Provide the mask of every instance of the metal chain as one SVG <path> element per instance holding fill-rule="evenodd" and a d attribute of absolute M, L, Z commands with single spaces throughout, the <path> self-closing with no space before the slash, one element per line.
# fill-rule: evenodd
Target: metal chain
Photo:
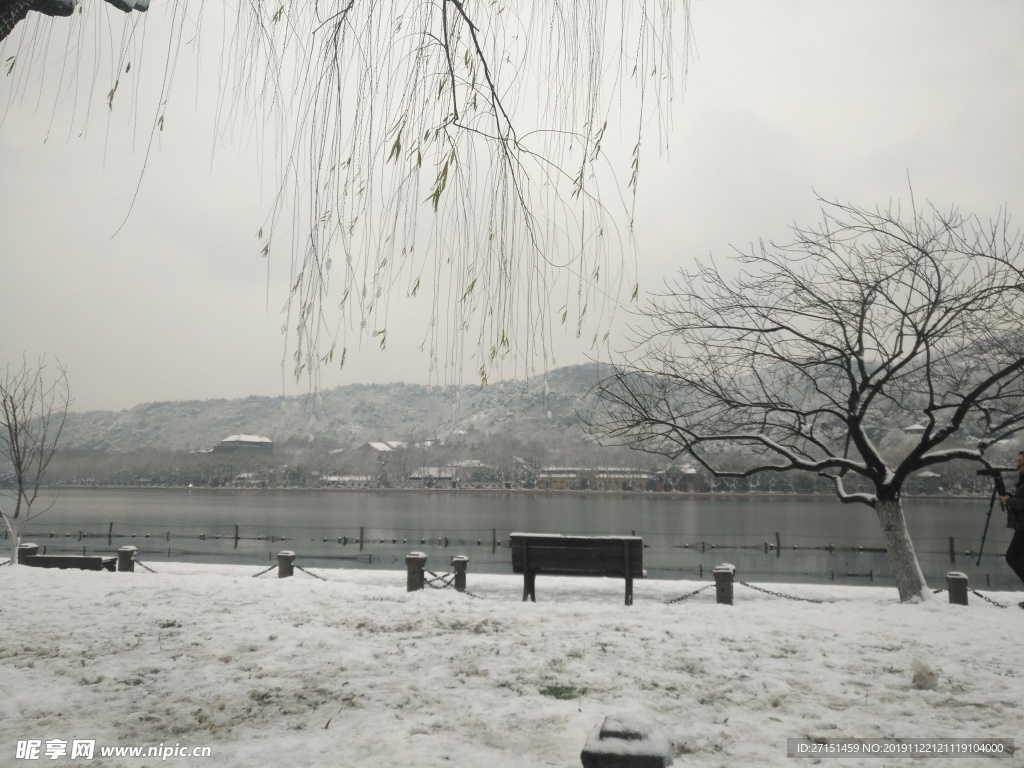
<path fill-rule="evenodd" d="M 425 585 L 438 590 L 449 588 L 454 586 L 454 574 L 450 573 L 439 575 L 432 572 L 427 569 L 425 572 L 431 575 L 432 579 L 425 580 Z M 484 599 L 480 596 L 472 593 L 467 590 L 462 590 L 462 594 L 465 594 L 474 599 Z M 435 585 L 440 582 L 440 586 Z"/>
<path fill-rule="evenodd" d="M 442 575 L 438 575 L 428 570 L 425 573 L 429 573 L 433 578 L 425 581 L 425 584 L 435 589 L 444 589 L 452 586 L 454 582 L 454 574 L 448 573 Z M 435 586 L 436 582 L 440 582 L 442 586 Z"/>
<path fill-rule="evenodd" d="M 253 575 L 253 578 L 256 578 L 262 575 L 267 573 L 277 567 L 279 567 L 277 565 L 273 565 L 258 573 Z"/>
<path fill-rule="evenodd" d="M 971 592 L 982 599 L 1000 608 L 1007 608 L 1008 606 L 1001 604 L 982 594 L 973 589 L 972 588 Z"/>
<path fill-rule="evenodd" d="M 133 560 L 135 564 L 140 566 L 151 573 L 152 573 L 156 574 L 157 572 L 147 566 L 143 563 L 137 560 Z"/>
<path fill-rule="evenodd" d="M 9 559 L 0 564 L 0 567 L 6 566 L 10 564 L 10 559 Z"/>
<path fill-rule="evenodd" d="M 714 586 L 714 584 L 708 584 L 688 594 L 666 601 L 665 604 L 669 605 L 681 602 L 690 598 Z"/>
<path fill-rule="evenodd" d="M 294 567 L 299 570 L 315 578 L 326 582 L 327 580 L 323 577 L 317 574 L 311 572 L 300 566 L 296 564 Z"/>
<path fill-rule="evenodd" d="M 738 583 L 744 586 L 769 595 L 796 601 L 803 601 L 818 604 L 822 604 L 826 601 L 803 597 L 793 596 L 769 590 L 740 581 Z"/>

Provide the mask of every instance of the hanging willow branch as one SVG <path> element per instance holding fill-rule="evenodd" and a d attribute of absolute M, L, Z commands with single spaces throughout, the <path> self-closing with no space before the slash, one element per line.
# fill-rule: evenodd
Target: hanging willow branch
<path fill-rule="evenodd" d="M 259 233 L 259 252 L 268 258 L 283 253 L 291 260 L 291 287 L 284 308 L 295 376 L 314 375 L 320 364 L 342 361 L 347 343 L 372 338 L 385 345 L 389 333 L 420 334 L 433 370 L 459 371 L 470 352 L 482 379 L 505 359 L 549 361 L 551 333 L 562 322 L 596 345 L 625 291 L 635 291 L 632 213 L 640 162 L 641 130 L 658 132 L 657 148 L 667 133 L 678 59 L 687 60 L 689 3 L 661 1 L 534 0 L 476 3 L 453 0 L 372 0 L 279 4 L 250 0 L 233 9 L 217 4 L 174 0 L 116 22 L 125 25 L 108 94 L 112 110 L 120 78 L 149 78 L 161 88 L 147 152 L 160 133 L 183 49 L 224 28 L 218 69 L 219 128 L 249 134 L 271 151 L 278 191 Z M 13 93 L 30 81 L 44 28 L 22 26 L 0 52 L 14 61 Z M 395 298 L 425 295 L 431 303 L 428 327 L 391 329 Z M 157 13 L 162 23 L 163 79 L 130 67 L 143 42 L 152 51 Z M 83 41 L 88 24 L 101 22 L 105 5 L 89 0 L 68 24 L 72 40 Z M 677 49 L 672 29 L 681 18 L 684 44 Z M 628 140 L 609 142 L 608 125 Z M 634 149 L 618 157 L 614 145 Z"/>

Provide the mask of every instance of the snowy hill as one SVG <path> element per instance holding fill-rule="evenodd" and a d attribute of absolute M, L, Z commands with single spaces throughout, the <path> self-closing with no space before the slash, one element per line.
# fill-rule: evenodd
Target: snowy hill
<path fill-rule="evenodd" d="M 211 448 L 227 435 L 238 433 L 268 435 L 278 444 L 315 439 L 320 443 L 342 447 L 378 439 L 418 440 L 462 434 L 501 435 L 522 439 L 543 439 L 547 435 L 583 437 L 576 411 L 585 410 L 587 393 L 599 374 L 595 364 L 559 368 L 529 381 L 504 381 L 484 387 L 467 386 L 458 390 L 401 383 L 347 385 L 308 396 L 266 397 L 149 403 L 124 411 L 91 411 L 69 414 L 62 441 L 63 448 L 123 452 L 138 450 L 199 450 Z"/>

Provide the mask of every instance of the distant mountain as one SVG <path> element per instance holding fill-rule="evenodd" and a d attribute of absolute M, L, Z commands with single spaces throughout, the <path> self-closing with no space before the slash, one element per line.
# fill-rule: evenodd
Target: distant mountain
<path fill-rule="evenodd" d="M 544 439 L 544 435 L 584 439 L 576 412 L 586 410 L 588 391 L 600 374 L 609 372 L 609 367 L 590 364 L 559 368 L 528 381 L 504 381 L 484 387 L 468 386 L 457 389 L 400 383 L 347 385 L 320 392 L 319 396 L 251 397 L 231 400 L 179 401 L 143 404 L 125 411 L 93 411 L 69 413 L 62 439 L 62 448 L 126 452 L 138 450 L 200 450 L 212 447 L 231 434 L 257 434 L 272 438 L 278 444 L 309 441 L 310 435 L 320 443 L 345 447 L 372 440 L 421 440 L 477 433 L 525 439 Z"/>

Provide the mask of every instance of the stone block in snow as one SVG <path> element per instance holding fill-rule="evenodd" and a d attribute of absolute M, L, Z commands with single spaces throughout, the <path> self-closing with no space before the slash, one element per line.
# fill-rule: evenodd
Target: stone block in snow
<path fill-rule="evenodd" d="M 635 714 L 608 715 L 602 723 L 594 728 L 587 740 L 581 755 L 583 768 L 665 768 L 673 763 L 674 744 L 663 729 L 646 716 Z"/>

